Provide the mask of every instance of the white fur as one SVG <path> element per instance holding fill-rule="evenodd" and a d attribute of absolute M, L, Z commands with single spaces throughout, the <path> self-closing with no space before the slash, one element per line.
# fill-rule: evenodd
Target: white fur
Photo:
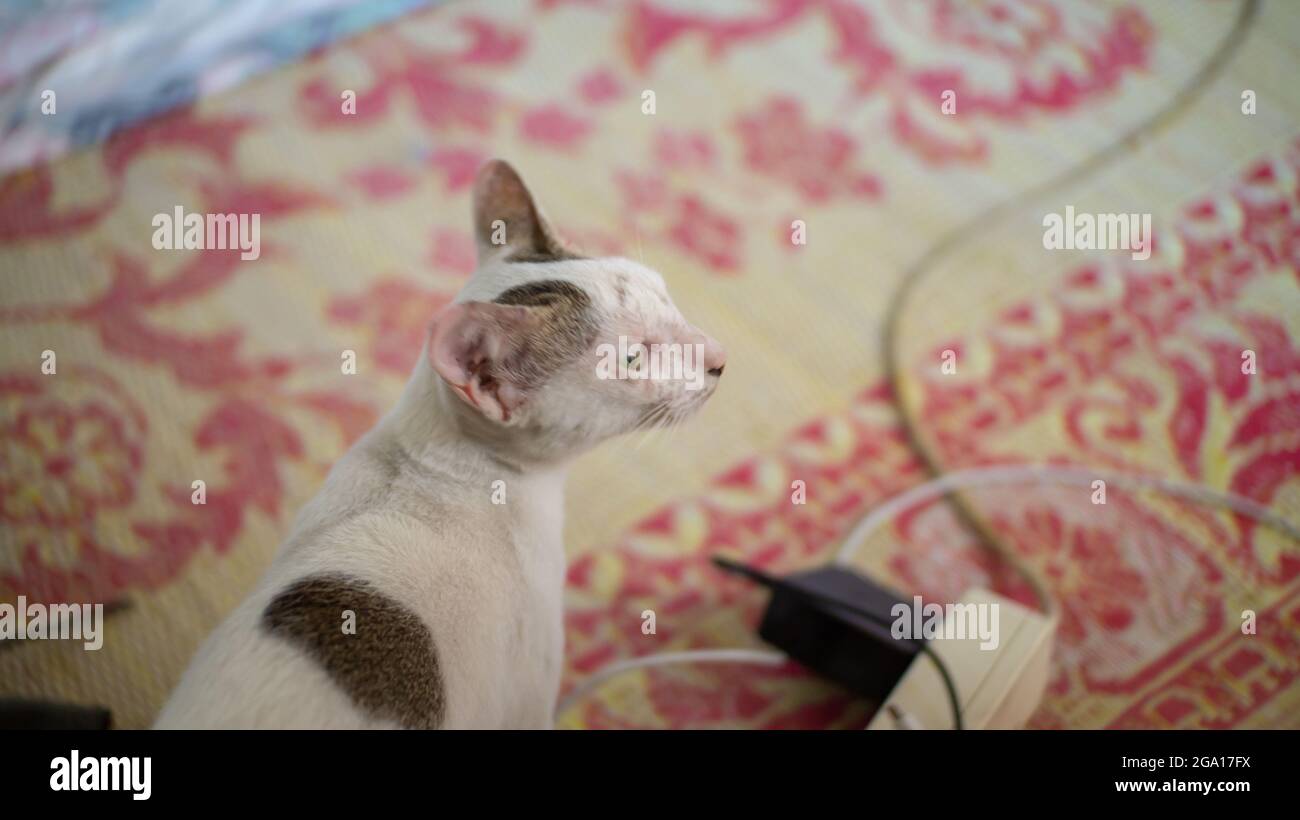
<path fill-rule="evenodd" d="M 486 419 L 457 395 L 422 355 L 397 406 L 336 463 L 319 493 L 303 508 L 267 572 L 249 596 L 204 643 L 157 720 L 158 727 L 291 727 L 356 728 L 392 725 L 362 713 L 314 660 L 281 638 L 268 634 L 259 621 L 268 602 L 290 582 L 320 572 L 343 573 L 366 581 L 419 616 L 432 634 L 444 683 L 446 728 L 549 727 L 559 688 L 563 647 L 562 599 L 565 568 L 562 522 L 564 476 L 570 459 L 604 439 L 634 428 L 650 406 L 665 405 L 679 418 L 699 407 L 717 384 L 714 377 L 704 391 L 686 392 L 679 383 L 597 380 L 595 349 L 556 373 L 529 397 L 521 413 L 505 425 Z M 718 344 L 687 324 L 668 298 L 659 274 L 623 258 L 521 264 L 505 262 L 503 253 L 487 256 L 456 301 L 489 301 L 506 289 L 529 280 L 562 279 L 583 287 L 600 317 L 600 342 L 622 334 L 708 345 L 720 363 Z M 493 481 L 505 480 L 507 504 L 492 504 Z"/>

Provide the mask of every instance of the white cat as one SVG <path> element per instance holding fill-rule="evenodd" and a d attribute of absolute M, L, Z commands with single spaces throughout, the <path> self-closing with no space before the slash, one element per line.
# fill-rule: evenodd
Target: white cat
<path fill-rule="evenodd" d="M 427 345 L 397 405 L 335 465 L 319 493 L 304 508 L 259 585 L 202 646 L 157 720 L 157 727 L 410 727 L 429 728 L 550 727 L 558 690 L 563 650 L 562 601 L 565 567 L 562 533 L 563 485 L 567 464 L 578 454 L 616 434 L 680 419 L 698 409 L 715 390 L 726 359 L 721 345 L 687 323 L 669 299 L 661 275 L 625 258 L 578 258 L 556 239 L 515 170 L 495 160 L 480 170 L 473 196 L 479 268 L 453 303 L 434 318 Z M 599 355 L 622 337 L 645 344 L 695 344 L 707 376 L 701 388 L 689 378 L 603 378 Z"/>

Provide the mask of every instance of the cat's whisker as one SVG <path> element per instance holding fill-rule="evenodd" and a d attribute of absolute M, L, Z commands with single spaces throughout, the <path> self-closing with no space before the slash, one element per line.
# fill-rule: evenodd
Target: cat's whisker
<path fill-rule="evenodd" d="M 649 439 L 653 438 L 651 431 L 657 430 L 657 423 L 661 418 L 666 407 L 663 405 L 658 405 L 643 414 L 634 427 L 634 431 L 646 431 L 647 434 L 641 437 L 634 449 L 638 452 L 642 448 Z"/>
<path fill-rule="evenodd" d="M 659 423 L 656 429 L 661 439 L 670 439 L 673 431 L 682 420 L 677 409 L 669 406 L 665 406 L 659 416 Z"/>
<path fill-rule="evenodd" d="M 669 425 L 668 426 L 668 431 L 670 436 L 678 430 L 685 421 L 687 414 L 681 411 L 674 413 Z"/>

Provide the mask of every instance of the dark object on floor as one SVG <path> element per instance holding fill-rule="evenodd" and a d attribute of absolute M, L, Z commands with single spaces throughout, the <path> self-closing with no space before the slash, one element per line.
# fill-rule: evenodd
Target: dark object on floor
<path fill-rule="evenodd" d="M 111 712 L 104 707 L 19 699 L 0 699 L 0 730 L 38 729 L 103 730 L 111 728 Z"/>
<path fill-rule="evenodd" d="M 922 641 L 894 639 L 888 624 L 894 620 L 893 607 L 904 603 L 886 589 L 849 570 L 831 565 L 777 579 L 751 567 L 715 556 L 714 563 L 722 569 L 742 575 L 773 590 L 759 630 L 760 637 L 815 672 L 876 703 L 883 702 L 922 650 Z"/>

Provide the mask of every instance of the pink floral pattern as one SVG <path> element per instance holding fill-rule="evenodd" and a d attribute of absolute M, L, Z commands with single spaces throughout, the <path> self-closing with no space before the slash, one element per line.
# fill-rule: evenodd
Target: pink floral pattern
<path fill-rule="evenodd" d="M 684 251 L 698 258 L 715 270 L 722 272 L 736 271 L 741 261 L 739 242 L 741 232 L 738 224 L 727 216 L 709 206 L 697 197 L 688 195 L 679 199 L 676 204 L 676 216 L 667 236 Z"/>
<path fill-rule="evenodd" d="M 564 149 L 573 149 L 578 147 L 582 141 L 592 130 L 591 124 L 586 120 L 567 111 L 563 106 L 556 104 L 548 104 L 526 112 L 520 122 L 521 133 L 526 139 Z"/>
<path fill-rule="evenodd" d="M 772 269 L 808 260 L 788 236 L 793 219 L 839 218 L 862 215 L 890 228 L 907 191 L 955 184 L 1080 117 L 1108 115 L 1156 69 L 1165 13 L 1134 3 L 764 0 L 707 11 L 650 1 L 564 4 L 545 0 L 498 20 L 452 4 L 318 55 L 267 84 L 123 131 L 94 153 L 0 179 L 0 256 L 60 271 L 69 258 L 87 263 L 63 288 L 45 288 L 24 268 L 0 314 L 14 357 L 0 376 L 0 522 L 5 523 L 0 589 L 39 599 L 153 602 L 150 591 L 183 582 L 200 591 L 206 561 L 258 560 L 341 451 L 386 409 L 421 350 L 428 321 L 473 271 L 475 249 L 464 219 L 476 167 L 498 152 L 600 204 L 551 214 L 587 252 L 647 256 L 675 277 L 675 293 L 716 289 L 739 322 L 787 317 Z M 702 489 L 642 515 L 610 542 L 575 555 L 569 569 L 566 686 L 612 659 L 672 648 L 750 645 L 764 596 L 709 566 L 708 556 L 725 550 L 780 573 L 824 560 L 865 510 L 926 478 L 894 411 L 909 400 L 939 458 L 952 467 L 1046 457 L 1213 482 L 1270 505 L 1291 499 L 1300 469 L 1294 411 L 1300 392 L 1300 344 L 1277 304 L 1294 293 L 1300 261 L 1295 146 L 1200 199 L 1158 232 L 1154 262 L 1141 269 L 1103 253 L 1078 266 L 1049 297 L 1017 303 L 931 350 L 935 332 L 904 363 L 917 388 L 898 398 L 867 373 L 844 372 L 849 395 L 817 394 L 792 420 L 759 406 L 767 393 L 733 399 L 730 420 L 789 433 L 723 467 Z M 1285 712 L 1300 690 L 1294 665 L 1300 560 L 1247 519 L 1114 494 L 1102 516 L 1037 491 L 972 499 L 1024 558 L 1044 573 L 1064 604 L 1051 690 L 1033 725 L 1236 726 Z M 587 725 L 861 726 L 868 708 L 791 666 L 653 672 L 623 681 L 644 715 L 617 699 L 590 699 L 573 719 Z M 1026 586 L 977 547 L 944 505 L 930 504 L 902 516 L 870 553 L 873 573 L 940 599 L 981 584 L 1028 602 Z M 261 212 L 268 264 L 244 265 L 230 252 L 153 253 L 120 227 L 153 208 L 159 190 L 202 210 Z M 802 48 L 820 84 L 804 94 L 796 76 L 768 76 L 715 105 L 691 105 L 668 61 L 734 76 Z M 590 17 L 594 48 L 563 53 L 553 92 L 538 96 L 530 71 L 549 62 L 541 26 L 564 15 Z M 1262 595 L 1259 642 L 1232 641 L 1241 587 Z M 61 348 L 58 378 L 35 375 L 27 350 L 42 350 L 49 338 Z M 933 379 L 935 354 L 951 347 L 964 362 L 961 378 Z M 640 114 L 640 92 L 659 88 L 660 114 Z M 1262 353 L 1257 376 L 1240 372 L 1242 349 Z M 809 504 L 789 504 L 790 480 L 807 481 Z M 638 629 L 645 608 L 658 612 L 658 636 Z M 343 350 L 357 352 L 358 374 L 339 373 Z M 194 478 L 207 481 L 207 503 L 192 503 Z M 285 143 L 320 160 L 306 171 Z M 342 111 L 341 90 L 356 92 L 356 114 Z M 959 114 L 943 114 L 942 95 L 951 89 Z M 1055 431 L 1043 440 L 1017 437 L 1028 429 Z M 324 243 L 343 230 L 356 242 Z"/>
<path fill-rule="evenodd" d="M 868 8 L 843 0 L 768 0 L 757 12 L 723 16 L 684 13 L 639 0 L 627 27 L 634 65 L 646 70 L 683 40 L 702 38 L 710 52 L 720 58 L 733 49 L 756 45 L 781 30 L 815 16 L 827 23 L 836 41 L 830 59 L 846 73 L 856 100 L 880 112 L 898 146 L 933 164 L 982 162 L 988 158 L 990 124 L 1018 122 L 1036 113 L 1063 113 L 1115 90 L 1127 75 L 1146 68 L 1152 37 L 1151 26 L 1136 3 L 1108 10 L 1089 4 L 1058 4 L 1045 1 L 968 3 L 957 0 L 892 1 Z M 945 91 L 954 91 L 960 117 L 945 116 L 940 107 Z M 906 47 L 918 39 L 942 46 L 923 50 Z"/>
<path fill-rule="evenodd" d="M 94 517 L 98 510 L 120 508 L 130 504 L 135 494 L 136 475 L 143 461 L 137 426 L 104 404 L 93 399 L 75 407 L 48 398 L 43 403 L 20 406 L 15 415 L 0 422 L 0 518 L 12 524 L 38 524 L 48 527 L 71 527 Z"/>
<path fill-rule="evenodd" d="M 409 373 L 423 349 L 429 321 L 451 299 L 445 294 L 421 289 L 401 279 L 380 279 L 361 296 L 335 298 L 328 309 L 330 318 L 341 325 L 361 327 L 369 334 L 366 347 L 371 351 L 375 362 L 381 369 L 400 375 Z"/>
<path fill-rule="evenodd" d="M 1052 421 L 1072 432 L 1050 452 L 1034 437 L 1033 459 L 1092 464 L 1133 472 L 1198 471 L 1205 460 L 1214 413 L 1236 448 L 1228 460 L 1239 468 L 1225 479 L 1233 490 L 1265 503 L 1300 479 L 1300 454 L 1288 432 L 1296 425 L 1280 416 L 1300 377 L 1295 334 L 1237 297 L 1265 285 L 1296 288 L 1295 265 L 1276 265 L 1289 252 L 1296 231 L 1300 142 L 1246 170 L 1239 182 L 1188 207 L 1185 218 L 1158 234 L 1154 268 L 1109 256 L 1075 271 L 1062 292 L 1011 306 L 981 334 L 946 340 L 921 354 L 908 372 L 923 374 L 918 409 L 926 432 L 952 467 L 1023 460 L 1027 444 L 1016 433 Z M 971 502 L 1047 582 L 1061 609 L 1052 681 L 1034 727 L 1097 725 L 1096 710 L 1123 704 L 1112 724 L 1127 727 L 1229 727 L 1295 702 L 1300 676 L 1286 658 L 1294 654 L 1300 605 L 1294 586 L 1300 564 L 1288 550 L 1259 549 L 1257 523 L 1190 505 L 1153 504 L 1112 485 L 1106 506 L 1093 506 L 1088 488 L 971 490 Z M 920 480 L 920 467 L 892 416 L 889 390 L 880 385 L 862 392 L 847 412 L 818 418 L 792 433 L 777 451 L 757 455 L 717 477 L 707 491 L 656 510 L 614 545 L 621 569 L 612 601 L 594 595 L 597 568 L 610 563 L 603 549 L 574 562 L 568 579 L 579 604 L 568 615 L 575 678 L 613 657 L 655 651 L 636 634 L 609 627 L 651 606 L 661 606 L 659 625 L 679 646 L 741 641 L 758 618 L 761 595 L 719 576 L 707 566 L 710 554 L 727 552 L 779 573 L 823 560 L 867 509 Z M 875 543 L 887 546 L 883 566 L 900 587 L 939 601 L 953 600 L 969 587 L 987 586 L 1031 606 L 1034 598 L 1023 581 L 979 546 L 944 503 L 931 503 L 906 512 Z M 840 725 L 854 706 L 840 694 L 809 695 L 796 706 L 781 698 L 786 683 L 763 700 L 735 704 L 725 719 L 763 727 Z M 698 725 L 697 709 L 724 685 L 724 675 L 700 673 L 698 702 L 683 693 L 681 680 L 651 673 L 643 691 L 670 690 L 656 715 L 663 725 Z M 974 376 L 944 379 L 932 364 L 944 348 L 956 350 L 962 362 L 985 362 Z M 1242 641 L 1236 595 L 1259 601 L 1259 636 Z M 645 725 L 640 716 L 620 720 L 595 701 L 582 709 L 582 725 Z M 1242 380 L 1240 352 L 1267 349 L 1273 368 Z M 809 505 L 791 505 L 786 494 L 794 476 L 807 482 Z M 1178 373 L 1179 392 L 1173 401 L 1152 379 Z M 1174 464 L 1146 460 L 1172 446 Z M 776 673 L 758 670 L 752 678 L 763 682 Z"/>
<path fill-rule="evenodd" d="M 858 149 L 854 140 L 839 128 L 817 129 L 804 122 L 803 107 L 798 100 L 786 97 L 770 99 L 763 109 L 739 118 L 737 128 L 744 143 L 744 161 L 756 172 L 792 186 L 810 202 L 823 202 L 838 194 L 860 197 L 880 196 L 881 182 L 872 175 L 854 171 L 851 164 Z"/>

